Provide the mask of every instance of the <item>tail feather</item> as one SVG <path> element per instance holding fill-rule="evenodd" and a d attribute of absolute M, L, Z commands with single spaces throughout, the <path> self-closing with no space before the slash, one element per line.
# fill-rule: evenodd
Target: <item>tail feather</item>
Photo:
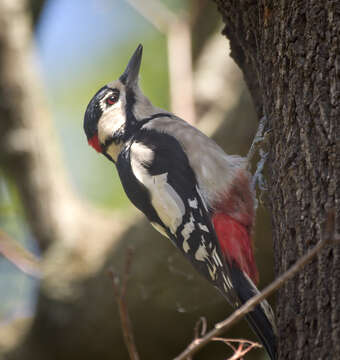
<path fill-rule="evenodd" d="M 264 300 L 245 316 L 254 331 L 259 338 L 271 359 L 272 360 L 277 360 L 277 344 L 276 329 L 273 312 L 270 306 L 266 300 Z M 230 267 L 232 280 L 234 288 L 241 302 L 244 303 L 259 292 L 258 290 L 250 278 L 243 272 L 239 268 L 237 264 L 234 262 Z"/>
<path fill-rule="evenodd" d="M 261 342 L 266 350 L 271 360 L 276 360 L 277 358 L 276 340 L 276 336 L 273 329 L 268 321 L 265 317 L 262 310 L 258 306 L 251 312 L 246 316 L 246 318 L 253 330 L 259 338 Z"/>

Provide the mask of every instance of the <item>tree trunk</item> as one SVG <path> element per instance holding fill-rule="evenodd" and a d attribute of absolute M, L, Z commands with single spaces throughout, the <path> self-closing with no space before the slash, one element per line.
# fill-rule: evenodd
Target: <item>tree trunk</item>
<path fill-rule="evenodd" d="M 340 86 L 340 5 L 338 1 L 324 0 L 241 1 L 215 0 L 225 23 L 224 33 L 231 41 L 232 56 L 242 70 L 254 101 L 259 118 L 264 115 L 268 118 L 269 139 L 268 182 L 269 207 L 272 213 L 273 237 L 275 253 L 276 272 L 277 276 L 287 269 L 320 239 L 320 227 L 328 209 L 335 209 L 338 229 L 340 209 Z M 279 335 L 279 359 L 340 359 L 340 246 L 329 246 L 280 291 L 277 300 L 276 312 Z"/>

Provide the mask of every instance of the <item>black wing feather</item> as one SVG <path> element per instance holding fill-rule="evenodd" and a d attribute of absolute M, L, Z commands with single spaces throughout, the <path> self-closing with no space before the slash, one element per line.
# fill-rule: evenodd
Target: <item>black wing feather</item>
<path fill-rule="evenodd" d="M 161 134 L 151 130 L 141 130 L 123 150 L 117 160 L 117 167 L 125 192 L 134 205 L 144 213 L 151 222 L 155 222 L 162 226 L 170 239 L 183 254 L 188 258 L 195 268 L 226 296 L 233 305 L 238 302 L 233 290 L 228 267 L 221 252 L 215 232 L 210 219 L 209 211 L 206 207 L 200 194 L 196 178 L 187 157 L 178 141 L 173 137 L 167 134 Z M 134 142 L 141 143 L 153 151 L 155 155 L 153 161 L 143 163 L 151 177 L 167 173 L 167 182 L 176 192 L 183 201 L 185 211 L 181 223 L 173 234 L 167 225 L 162 222 L 151 203 L 150 192 L 134 175 L 131 166 L 131 147 Z M 183 232 L 190 222 L 192 224 L 190 234 L 187 238 L 183 236 Z M 189 206 L 189 200 L 197 203 L 196 207 Z"/>

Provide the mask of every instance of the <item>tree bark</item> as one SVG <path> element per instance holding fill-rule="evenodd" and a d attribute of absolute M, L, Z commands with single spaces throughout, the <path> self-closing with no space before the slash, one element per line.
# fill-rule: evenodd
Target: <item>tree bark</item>
<path fill-rule="evenodd" d="M 311 0 L 307 1 L 288 0 L 276 1 L 239 1 L 215 0 L 225 23 L 224 34 L 230 39 L 232 56 L 242 70 L 254 101 L 258 116 L 267 116 L 269 133 L 268 186 L 269 205 L 272 215 L 273 238 L 275 251 L 275 270 L 278 275 L 285 270 L 320 239 L 320 227 L 328 209 L 335 209 L 338 230 L 340 225 L 340 124 L 340 5 L 338 1 Z M 340 359 L 340 251 L 339 246 L 329 246 L 309 265 L 280 291 L 277 300 L 276 314 L 279 333 L 279 359 Z"/>

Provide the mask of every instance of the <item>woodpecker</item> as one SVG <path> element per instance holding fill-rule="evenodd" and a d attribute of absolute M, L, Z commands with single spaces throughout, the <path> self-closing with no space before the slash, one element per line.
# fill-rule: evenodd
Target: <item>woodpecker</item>
<path fill-rule="evenodd" d="M 129 199 L 139 210 L 143 212 L 154 227 L 174 244 L 201 274 L 217 288 L 233 307 L 237 308 L 257 293 L 258 274 L 253 253 L 252 236 L 255 214 L 255 197 L 251 182 L 251 175 L 247 169 L 247 159 L 233 155 L 228 155 L 212 140 L 197 129 L 172 113 L 153 106 L 149 100 L 142 92 L 138 84 L 138 80 L 143 48 L 140 44 L 132 56 L 123 74 L 115 81 L 111 82 L 99 89 L 88 104 L 84 119 L 84 128 L 89 145 L 102 154 L 115 164 L 123 187 Z M 247 314 L 247 319 L 263 344 L 272 360 L 276 359 L 276 331 L 272 310 L 267 301 L 263 301 Z"/>

